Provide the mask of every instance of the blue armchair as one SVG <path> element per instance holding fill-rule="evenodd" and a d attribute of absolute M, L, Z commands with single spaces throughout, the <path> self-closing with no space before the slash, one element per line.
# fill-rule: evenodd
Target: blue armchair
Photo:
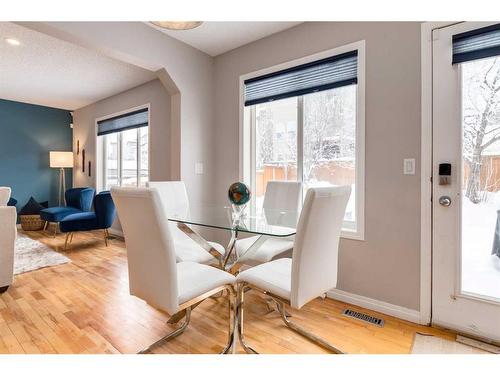
<path fill-rule="evenodd" d="M 104 238 L 106 246 L 108 245 L 107 239 L 109 235 L 108 230 L 111 226 L 116 216 L 116 209 L 109 191 L 103 191 L 95 196 L 94 201 L 94 207 L 95 211 L 91 212 L 83 212 L 71 214 L 63 218 L 60 222 L 60 228 L 61 232 L 66 233 L 65 248 L 66 250 L 68 242 L 72 242 L 74 232 L 97 230 L 104 230 Z"/>
<path fill-rule="evenodd" d="M 91 211 L 92 203 L 95 193 L 95 189 L 88 187 L 81 188 L 75 188 L 66 190 L 65 194 L 66 206 L 64 207 L 51 207 L 40 211 L 40 218 L 45 221 L 44 231 L 47 227 L 48 223 L 59 223 L 66 217 L 72 214 Z M 57 234 L 57 224 L 55 227 L 54 236 Z"/>

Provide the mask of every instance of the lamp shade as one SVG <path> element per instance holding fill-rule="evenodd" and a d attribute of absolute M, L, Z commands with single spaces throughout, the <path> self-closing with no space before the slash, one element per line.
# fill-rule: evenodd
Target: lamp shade
<path fill-rule="evenodd" d="M 53 168 L 73 168 L 73 152 L 62 152 L 52 151 L 48 154 L 50 154 L 50 167 Z"/>

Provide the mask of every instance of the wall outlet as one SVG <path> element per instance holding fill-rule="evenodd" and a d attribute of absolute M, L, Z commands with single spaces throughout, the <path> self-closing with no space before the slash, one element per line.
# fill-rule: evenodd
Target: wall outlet
<path fill-rule="evenodd" d="M 203 175 L 203 163 L 199 162 L 196 162 L 195 165 L 195 174 L 201 175 L 202 173 Z"/>
<path fill-rule="evenodd" d="M 404 175 L 415 175 L 415 159 L 404 159 L 403 167 L 403 171 Z"/>

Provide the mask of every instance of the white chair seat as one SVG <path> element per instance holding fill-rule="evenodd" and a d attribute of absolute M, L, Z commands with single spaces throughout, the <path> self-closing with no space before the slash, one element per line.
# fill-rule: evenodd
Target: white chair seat
<path fill-rule="evenodd" d="M 222 286 L 235 283 L 236 279 L 233 275 L 214 267 L 193 262 L 182 262 L 177 264 L 178 294 L 178 301 L 179 305 L 216 288 Z"/>
<path fill-rule="evenodd" d="M 293 249 L 293 240 L 286 238 L 268 238 L 258 249 L 255 253 L 248 255 L 250 256 L 242 261 L 246 264 L 253 262 L 259 264 L 269 262 L 275 257 L 285 252 Z M 253 236 L 236 241 L 236 252 L 240 258 L 254 243 L 260 236 Z"/>
<path fill-rule="evenodd" d="M 240 273 L 237 277 L 237 282 L 246 282 L 255 286 L 263 290 L 268 291 L 278 296 L 290 301 L 291 289 L 292 259 L 288 258 L 282 258 L 253 267 Z"/>

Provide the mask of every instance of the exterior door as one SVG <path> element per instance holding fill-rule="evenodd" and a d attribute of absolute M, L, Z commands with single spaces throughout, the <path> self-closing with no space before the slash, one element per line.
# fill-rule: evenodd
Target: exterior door
<path fill-rule="evenodd" d="M 466 333 L 500 342 L 500 55 L 459 63 L 452 63 L 453 47 L 452 36 L 491 25 L 491 23 L 461 23 L 433 31 L 433 272 L 432 319 L 434 324 L 455 329 Z"/>

